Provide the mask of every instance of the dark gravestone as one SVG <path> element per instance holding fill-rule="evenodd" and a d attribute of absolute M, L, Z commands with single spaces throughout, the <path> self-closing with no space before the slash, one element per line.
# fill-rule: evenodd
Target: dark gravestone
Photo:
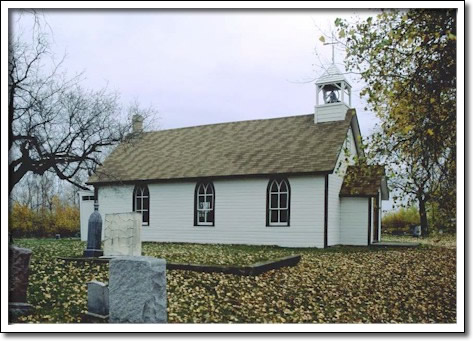
<path fill-rule="evenodd" d="M 88 229 L 87 248 L 84 252 L 84 257 L 98 257 L 103 255 L 103 250 L 101 250 L 102 221 L 101 215 L 98 211 L 98 204 L 97 201 L 94 205 L 94 211 L 89 218 L 88 225 Z"/>
<path fill-rule="evenodd" d="M 29 274 L 29 265 L 32 252 L 31 250 L 25 248 L 21 248 L 11 245 L 9 247 L 9 316 L 15 316 L 26 315 L 32 310 L 32 306 L 26 302 Z"/>
<path fill-rule="evenodd" d="M 26 302 L 29 272 L 28 270 L 32 251 L 28 249 L 24 248 L 20 248 L 16 246 L 10 246 L 9 249 L 9 302 Z"/>

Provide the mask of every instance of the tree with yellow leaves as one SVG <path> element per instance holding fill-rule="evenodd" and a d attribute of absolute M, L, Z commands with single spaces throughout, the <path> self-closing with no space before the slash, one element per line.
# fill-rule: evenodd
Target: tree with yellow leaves
<path fill-rule="evenodd" d="M 396 197 L 405 203 L 418 202 L 422 231 L 425 236 L 428 232 L 427 204 L 438 203 L 448 217 L 447 222 L 455 222 L 456 182 L 456 11 L 445 9 L 426 10 L 422 9 L 404 10 L 383 10 L 376 16 L 352 23 L 339 19 L 335 21 L 340 42 L 346 47 L 345 65 L 348 71 L 358 73 L 367 85 L 360 94 L 366 97 L 369 109 L 375 112 L 381 122 L 376 131 L 368 140 L 368 159 L 385 165 L 390 176 L 390 186 Z"/>

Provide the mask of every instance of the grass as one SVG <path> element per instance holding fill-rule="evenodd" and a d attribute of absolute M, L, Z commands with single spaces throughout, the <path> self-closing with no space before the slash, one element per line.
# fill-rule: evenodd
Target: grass
<path fill-rule="evenodd" d="M 168 294 L 168 318 L 170 323 L 189 322 L 244 322 L 261 323 L 265 322 L 342 323 L 456 323 L 456 251 L 451 240 L 443 243 L 421 239 L 422 246 L 418 248 L 393 248 L 381 249 L 357 247 L 333 247 L 325 250 L 315 249 L 293 249 L 265 246 L 210 245 L 155 243 L 143 243 L 143 254 L 165 258 L 169 261 L 212 264 L 249 264 L 259 261 L 287 256 L 296 253 L 302 254 L 302 261 L 295 267 L 273 270 L 258 276 L 243 276 L 175 270 L 167 272 Z M 108 282 L 108 264 L 76 264 L 58 260 L 57 256 L 81 256 L 85 243 L 76 240 L 18 239 L 15 244 L 33 249 L 30 271 L 30 283 L 28 291 L 28 301 L 35 306 L 34 314 L 13 322 L 51 323 L 80 322 L 87 305 L 86 283 L 91 279 Z"/>
<path fill-rule="evenodd" d="M 430 236 L 426 238 L 417 238 L 409 236 L 399 236 L 383 235 L 382 238 L 383 241 L 398 242 L 417 242 L 423 244 L 421 245 L 437 246 L 449 248 L 456 248 L 456 235 L 436 235 Z"/>
<path fill-rule="evenodd" d="M 195 244 L 173 243 L 161 243 L 143 242 L 142 249 L 144 255 L 165 259 L 170 262 L 179 263 L 187 263 L 217 265 L 228 265 L 241 266 L 250 265 L 257 262 L 266 261 L 297 253 L 295 252 L 290 252 L 286 249 L 272 246 L 260 246 L 256 247 L 243 245 L 232 245 L 229 249 L 229 245 L 215 245 Z"/>

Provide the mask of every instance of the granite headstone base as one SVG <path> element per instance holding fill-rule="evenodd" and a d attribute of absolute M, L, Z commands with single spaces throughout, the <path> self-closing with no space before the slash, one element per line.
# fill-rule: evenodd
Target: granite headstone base
<path fill-rule="evenodd" d="M 103 256 L 103 250 L 93 249 L 86 249 L 85 251 L 84 249 L 83 256 L 86 257 L 98 257 Z"/>
<path fill-rule="evenodd" d="M 8 306 L 8 311 L 9 319 L 16 318 L 21 317 L 19 316 L 24 316 L 28 315 L 32 313 L 34 308 L 31 304 L 20 302 L 10 302 Z"/>
<path fill-rule="evenodd" d="M 82 315 L 82 319 L 81 322 L 84 323 L 109 323 L 109 315 L 102 315 L 96 314 L 89 312 L 87 312 Z"/>

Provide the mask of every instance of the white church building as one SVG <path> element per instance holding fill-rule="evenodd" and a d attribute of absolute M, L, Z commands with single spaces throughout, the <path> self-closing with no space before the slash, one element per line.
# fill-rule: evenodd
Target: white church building
<path fill-rule="evenodd" d="M 322 248 L 334 245 L 367 245 L 381 240 L 381 200 L 387 200 L 389 195 L 384 170 L 377 166 L 368 166 L 369 172 L 353 165 L 355 156 L 362 154 L 359 125 L 355 110 L 351 108 L 351 86 L 333 63 L 316 83 L 316 104 L 314 114 L 206 125 L 141 133 L 138 138 L 123 143 L 116 148 L 87 183 L 95 188 L 95 192 L 80 192 L 81 234 L 84 241 L 87 237 L 87 221 L 93 209 L 93 202 L 97 198 L 102 219 L 108 213 L 139 212 L 142 216 L 142 241 L 230 244 L 275 245 L 286 247 L 313 247 Z M 135 116 L 134 130 L 138 132 L 142 130 L 142 120 Z"/>

